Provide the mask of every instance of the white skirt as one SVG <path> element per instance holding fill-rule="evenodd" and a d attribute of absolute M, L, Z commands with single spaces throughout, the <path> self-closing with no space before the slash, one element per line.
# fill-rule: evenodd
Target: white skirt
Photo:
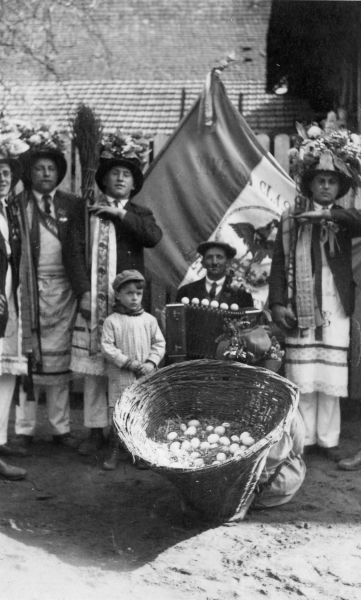
<path fill-rule="evenodd" d="M 332 273 L 322 251 L 323 262 L 322 267 L 322 311 L 325 323 L 322 328 L 323 341 L 315 341 L 315 330 L 308 330 L 305 336 L 286 337 L 286 355 L 285 364 L 287 377 L 299 387 L 301 393 L 323 392 L 330 395 L 348 397 L 348 355 L 350 339 L 350 319 L 345 315 L 333 277 Z"/>

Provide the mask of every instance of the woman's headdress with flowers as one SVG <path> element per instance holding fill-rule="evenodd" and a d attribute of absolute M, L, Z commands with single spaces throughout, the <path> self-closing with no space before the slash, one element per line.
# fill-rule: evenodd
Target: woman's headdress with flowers
<path fill-rule="evenodd" d="M 117 132 L 106 135 L 103 139 L 101 144 L 100 159 L 136 159 L 139 163 L 141 168 L 145 167 L 148 161 L 149 152 L 150 152 L 149 140 L 141 131 L 126 135 L 119 130 L 115 131 Z"/>
<path fill-rule="evenodd" d="M 354 188 L 361 185 L 361 137 L 343 128 L 326 133 L 316 124 L 312 124 L 307 131 L 302 127 L 298 127 L 299 134 L 295 146 L 289 150 L 290 173 L 304 194 L 306 189 L 302 189 L 308 183 L 315 171 L 320 170 L 329 170 L 338 173 L 343 184 L 342 189 L 342 196 L 350 187 Z"/>
<path fill-rule="evenodd" d="M 32 151 L 45 150 L 50 150 L 64 153 L 66 146 L 66 131 L 60 130 L 52 123 L 43 123 L 38 125 L 27 123 L 20 123 L 18 125 L 21 135 L 21 139 L 26 143 Z"/>
<path fill-rule="evenodd" d="M 4 117 L 0 117 L 0 154 L 2 158 L 7 158 L 16 159 L 21 154 L 29 149 L 29 145 L 21 138 L 21 129 L 16 122 Z"/>

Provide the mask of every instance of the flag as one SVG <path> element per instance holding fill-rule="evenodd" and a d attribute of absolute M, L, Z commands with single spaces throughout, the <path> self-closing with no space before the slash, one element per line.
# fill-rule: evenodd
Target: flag
<path fill-rule="evenodd" d="M 257 304 L 263 305 L 268 291 L 267 281 L 270 265 L 272 246 L 280 214 L 293 200 L 295 193 L 295 184 L 273 158 L 262 146 L 244 119 L 228 98 L 224 86 L 215 70 L 208 75 L 203 92 L 150 166 L 142 189 L 137 198 L 137 202 L 151 209 L 163 231 L 163 238 L 157 246 L 146 253 L 146 269 L 166 286 L 176 288 L 181 284 L 200 278 L 204 275 L 197 249 L 200 242 L 211 239 L 229 243 L 237 249 L 237 254 L 231 266 L 234 273 L 234 281 L 245 286 L 252 294 Z"/>

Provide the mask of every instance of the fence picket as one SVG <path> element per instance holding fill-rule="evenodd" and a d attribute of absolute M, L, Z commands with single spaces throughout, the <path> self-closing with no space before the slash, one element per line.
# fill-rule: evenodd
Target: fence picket
<path fill-rule="evenodd" d="M 276 135 L 274 139 L 274 155 L 279 164 L 280 164 L 287 173 L 289 172 L 289 163 L 288 152 L 290 148 L 290 139 L 289 135 L 280 133 Z"/>

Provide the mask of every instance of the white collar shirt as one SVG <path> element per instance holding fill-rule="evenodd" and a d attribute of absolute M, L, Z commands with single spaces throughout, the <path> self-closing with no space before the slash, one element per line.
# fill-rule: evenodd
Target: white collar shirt
<path fill-rule="evenodd" d="M 114 198 L 107 195 L 106 194 L 106 198 L 111 206 L 119 206 L 124 209 L 129 200 L 128 198 L 118 200 Z"/>
<path fill-rule="evenodd" d="M 50 196 L 51 200 L 50 201 L 50 215 L 54 218 L 56 217 L 54 203 L 54 197 L 56 192 L 56 188 L 50 192 L 46 194 L 39 193 L 38 191 L 32 190 L 32 192 L 36 200 L 37 204 L 41 211 L 45 212 L 45 207 L 44 203 L 43 196 Z"/>
<path fill-rule="evenodd" d="M 225 276 L 220 279 L 215 281 L 214 280 L 210 280 L 206 275 L 206 281 L 205 286 L 206 284 L 206 290 L 208 294 L 210 293 L 213 282 L 217 284 L 215 294 L 217 297 L 220 293 L 226 278 Z"/>

